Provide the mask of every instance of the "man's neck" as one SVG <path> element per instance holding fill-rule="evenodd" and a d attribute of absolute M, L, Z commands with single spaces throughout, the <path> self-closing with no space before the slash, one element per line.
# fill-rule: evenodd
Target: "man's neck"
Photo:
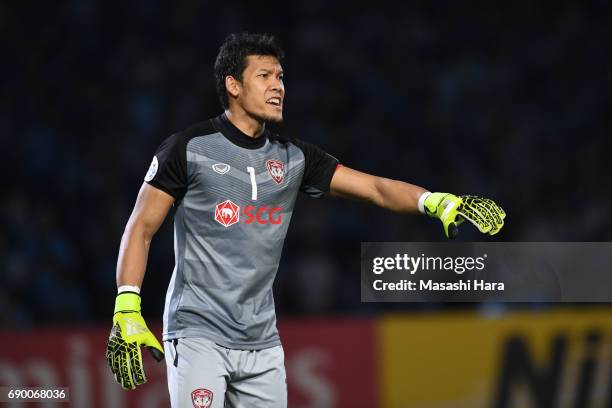
<path fill-rule="evenodd" d="M 265 122 L 262 122 L 250 116 L 244 111 L 242 110 L 238 112 L 230 109 L 226 109 L 225 113 L 229 121 L 241 131 L 250 137 L 255 138 L 259 137 L 265 129 Z"/>

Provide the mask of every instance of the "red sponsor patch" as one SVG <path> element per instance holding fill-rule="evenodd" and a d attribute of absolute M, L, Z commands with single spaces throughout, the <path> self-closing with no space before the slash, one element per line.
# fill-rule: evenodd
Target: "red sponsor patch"
<path fill-rule="evenodd" d="M 227 200 L 215 206 L 215 220 L 224 226 L 227 227 L 236 223 L 239 221 L 239 213 L 240 207 L 238 206 L 230 200 Z"/>
<path fill-rule="evenodd" d="M 272 178 L 277 184 L 281 184 L 284 178 L 285 172 L 285 165 L 282 161 L 271 159 L 266 161 L 266 166 Z"/>
<path fill-rule="evenodd" d="M 195 390 L 191 392 L 191 397 L 194 408 L 208 408 L 211 406 L 213 399 L 213 392 L 204 388 L 200 388 Z"/>

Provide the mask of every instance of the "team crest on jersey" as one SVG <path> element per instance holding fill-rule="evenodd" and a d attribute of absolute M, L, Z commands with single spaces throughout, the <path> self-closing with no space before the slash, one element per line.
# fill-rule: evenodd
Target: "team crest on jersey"
<path fill-rule="evenodd" d="M 212 405 L 213 397 L 213 392 L 207 389 L 203 388 L 192 390 L 191 397 L 194 408 L 208 408 Z"/>
<path fill-rule="evenodd" d="M 222 175 L 227 173 L 230 169 L 230 167 L 228 164 L 222 163 L 217 163 L 212 165 L 213 170 L 217 173 Z"/>
<path fill-rule="evenodd" d="M 285 174 L 285 165 L 282 161 L 271 159 L 266 161 L 266 166 L 272 178 L 277 184 L 281 184 L 284 178 Z"/>
<path fill-rule="evenodd" d="M 234 203 L 230 199 L 216 205 L 215 210 L 215 220 L 226 228 L 238 222 L 239 220 L 239 215 L 240 207 Z"/>

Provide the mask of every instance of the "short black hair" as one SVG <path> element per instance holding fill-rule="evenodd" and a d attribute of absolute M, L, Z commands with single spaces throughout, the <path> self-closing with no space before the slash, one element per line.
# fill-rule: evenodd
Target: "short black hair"
<path fill-rule="evenodd" d="M 276 58 L 280 61 L 284 58 L 284 53 L 277 42 L 274 36 L 266 34 L 242 32 L 240 33 L 233 33 L 226 38 L 220 48 L 214 64 L 214 73 L 216 90 L 223 109 L 227 109 L 229 105 L 228 97 L 225 84 L 225 77 L 231 76 L 242 82 L 242 75 L 247 65 L 247 56 L 254 55 L 272 56 Z"/>

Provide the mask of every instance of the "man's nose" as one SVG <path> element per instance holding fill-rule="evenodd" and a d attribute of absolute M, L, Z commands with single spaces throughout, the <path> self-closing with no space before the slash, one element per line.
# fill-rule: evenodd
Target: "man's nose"
<path fill-rule="evenodd" d="M 281 80 L 277 79 L 274 79 L 270 87 L 270 90 L 279 91 L 282 93 L 284 90 L 284 88 Z"/>

